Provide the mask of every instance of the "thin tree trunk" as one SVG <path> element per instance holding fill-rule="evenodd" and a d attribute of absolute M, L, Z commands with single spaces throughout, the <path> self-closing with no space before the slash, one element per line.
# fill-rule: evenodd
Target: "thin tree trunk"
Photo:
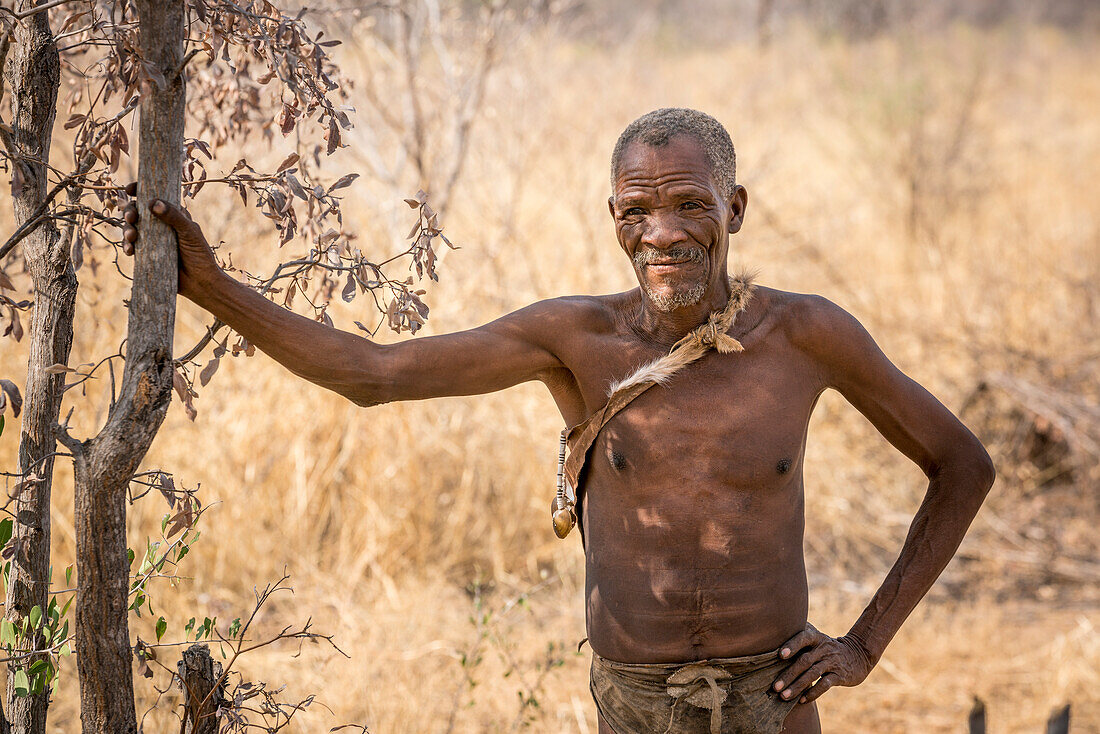
<path fill-rule="evenodd" d="M 165 86 L 150 82 L 143 91 L 140 111 L 138 200 L 141 213 L 129 311 L 125 366 L 120 393 L 100 434 L 82 443 L 67 441 L 74 453 L 78 588 L 75 629 L 83 732 L 136 733 L 132 664 L 127 622 L 129 573 L 125 527 L 127 487 L 160 426 L 169 405 L 173 371 L 172 346 L 177 279 L 177 258 L 174 234 L 148 211 L 145 203 L 153 197 L 179 203 L 184 111 L 184 83 L 180 67 L 184 36 L 182 0 L 137 0 L 140 54 L 162 74 Z"/>
<path fill-rule="evenodd" d="M 12 557 L 6 597 L 6 617 L 14 622 L 27 616 L 33 607 L 47 608 L 50 558 L 50 504 L 58 417 L 63 394 L 64 374 L 47 374 L 47 367 L 68 361 L 73 335 L 73 321 L 77 281 L 70 261 L 67 240 L 61 237 L 53 221 L 46 219 L 23 240 L 23 252 L 33 287 L 33 312 L 29 333 L 29 359 L 25 390 L 25 406 L 19 449 L 20 472 L 41 478 L 18 496 L 12 537 L 20 551 Z M 5 69 L 13 106 L 10 154 L 23 173 L 23 184 L 12 199 L 16 225 L 23 225 L 46 198 L 47 173 L 42 161 L 48 161 L 59 85 L 60 69 L 59 56 L 48 22 L 48 14 L 41 11 L 14 25 L 13 42 Z M 41 734 L 45 732 L 48 698 L 45 692 L 19 698 L 14 691 L 14 675 L 9 673 L 7 688 L 7 716 L 12 734 Z M 30 666 L 34 659 L 24 659 L 8 669 Z M 16 7 L 22 11 L 35 3 L 30 0 L 21 0 Z M 39 634 L 32 643 L 42 648 L 44 641 Z"/>

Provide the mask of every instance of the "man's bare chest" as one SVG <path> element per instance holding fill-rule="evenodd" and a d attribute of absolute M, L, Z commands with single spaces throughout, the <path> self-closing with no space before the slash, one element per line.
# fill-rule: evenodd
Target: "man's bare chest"
<path fill-rule="evenodd" d="M 795 360 L 748 350 L 738 354 L 711 353 L 699 362 L 684 368 L 665 385 L 656 385 L 643 393 L 605 425 L 589 456 L 590 473 L 601 479 L 638 487 L 652 485 L 658 489 L 683 481 L 703 482 L 717 487 L 766 488 L 785 483 L 799 471 L 808 422 L 820 389 L 810 370 Z"/>
<path fill-rule="evenodd" d="M 652 386 L 606 423 L 588 454 L 587 468 L 603 476 L 602 468 L 613 470 L 601 479 L 651 483 L 681 475 L 709 476 L 713 482 L 739 484 L 791 477 L 797 469 L 809 417 L 823 384 L 814 363 L 786 340 L 781 330 L 766 321 L 737 334 L 745 351 L 724 354 L 711 350 L 696 362 L 680 368 L 666 384 Z M 574 378 L 569 388 L 575 397 L 558 401 L 560 406 L 575 405 L 575 410 L 562 410 L 568 426 L 578 423 L 605 405 L 609 386 L 666 353 L 663 349 L 641 342 L 628 333 L 595 335 L 580 342 L 565 360 Z"/>

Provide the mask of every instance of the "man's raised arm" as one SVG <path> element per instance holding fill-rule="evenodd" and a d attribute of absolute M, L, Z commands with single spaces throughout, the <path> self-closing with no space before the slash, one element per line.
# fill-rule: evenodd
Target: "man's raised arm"
<path fill-rule="evenodd" d="M 810 702 L 834 685 L 855 685 L 862 681 L 879 659 L 891 639 L 952 558 L 994 481 L 993 463 L 977 438 L 939 401 L 890 362 L 863 327 L 850 314 L 824 299 L 811 297 L 800 315 L 797 340 L 821 369 L 822 384 L 834 388 L 867 417 L 886 439 L 921 468 L 929 480 L 927 491 L 913 521 L 898 558 L 864 612 L 844 637 L 833 639 L 811 627 L 793 638 L 781 650 L 781 656 L 793 658 L 793 664 L 782 674 L 774 687 L 786 698 L 801 697 Z"/>
<path fill-rule="evenodd" d="M 477 329 L 441 336 L 420 338 L 392 345 L 379 345 L 357 335 L 334 329 L 280 307 L 222 271 L 201 231 L 186 210 L 158 200 L 152 203 L 153 213 L 176 231 L 180 258 L 178 292 L 213 314 L 293 373 L 365 406 L 393 401 L 490 392 L 543 376 L 563 366 L 549 347 L 549 337 L 563 329 L 552 301 L 537 303 Z M 131 254 L 137 238 L 137 209 L 132 204 L 125 209 L 124 249 Z"/>

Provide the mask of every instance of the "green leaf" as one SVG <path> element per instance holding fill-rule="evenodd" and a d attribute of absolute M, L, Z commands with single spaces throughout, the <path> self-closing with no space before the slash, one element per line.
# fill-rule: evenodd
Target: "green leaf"
<path fill-rule="evenodd" d="M 59 654 L 63 657 L 67 657 L 71 655 L 71 648 L 69 643 L 65 643 L 59 650 Z"/>
<path fill-rule="evenodd" d="M 73 567 L 72 563 L 66 568 L 65 575 L 66 583 L 66 587 L 69 587 L 71 584 L 71 580 L 73 572 Z"/>
<path fill-rule="evenodd" d="M 11 538 L 13 533 L 13 520 L 10 518 L 5 518 L 0 521 L 0 548 L 6 545 Z"/>
<path fill-rule="evenodd" d="M 159 643 L 167 627 L 167 622 L 163 616 L 158 619 L 156 626 L 156 638 Z"/>
<path fill-rule="evenodd" d="M 0 436 L 2 436 L 4 427 L 5 420 L 3 415 L 1 413 L 0 416 Z"/>
<path fill-rule="evenodd" d="M 132 548 L 127 548 L 127 554 L 128 562 L 131 567 L 135 558 L 135 554 Z"/>
<path fill-rule="evenodd" d="M 42 618 L 42 610 L 40 606 L 36 605 L 30 609 L 29 618 L 31 629 L 37 629 Z"/>
<path fill-rule="evenodd" d="M 15 628 L 12 622 L 6 619 L 2 619 L 0 622 L 0 643 L 11 646 L 15 645 L 16 639 Z"/>
<path fill-rule="evenodd" d="M 60 613 L 60 616 L 63 617 L 65 616 L 75 598 L 75 594 L 69 598 L 65 603 Z"/>
<path fill-rule="evenodd" d="M 29 674 L 33 677 L 45 672 L 48 669 L 49 665 L 45 660 L 37 660 L 29 666 Z"/>
<path fill-rule="evenodd" d="M 16 671 L 14 682 L 14 688 L 17 696 L 27 696 L 30 691 L 30 685 L 26 670 L 20 669 Z"/>

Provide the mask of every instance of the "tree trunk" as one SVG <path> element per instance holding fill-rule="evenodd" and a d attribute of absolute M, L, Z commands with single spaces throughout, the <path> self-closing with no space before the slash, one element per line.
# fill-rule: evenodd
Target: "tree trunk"
<path fill-rule="evenodd" d="M 179 203 L 185 92 L 181 67 L 184 32 L 182 0 L 137 0 L 140 54 L 163 76 L 164 86 L 149 81 L 143 90 L 140 110 L 138 202 L 141 214 L 129 311 L 125 366 L 120 393 L 98 435 L 82 443 L 69 442 L 74 451 L 78 587 L 75 629 L 83 732 L 136 733 L 131 651 L 127 623 L 129 574 L 125 524 L 127 487 L 160 426 L 169 405 L 173 372 L 172 345 L 177 279 L 177 256 L 174 234 L 148 211 L 146 204 L 151 197 Z"/>
<path fill-rule="evenodd" d="M 50 553 L 50 503 L 58 416 L 63 395 L 64 374 L 48 374 L 45 369 L 56 363 L 67 364 L 72 341 L 77 280 L 69 258 L 68 242 L 61 237 L 54 222 L 47 218 L 23 240 L 24 255 L 33 286 L 33 312 L 29 333 L 29 359 L 25 390 L 25 406 L 19 449 L 20 472 L 41 477 L 21 493 L 17 499 L 12 541 L 21 550 L 12 557 L 6 597 L 6 617 L 14 622 L 26 617 L 35 605 L 45 611 L 48 602 Z M 42 161 L 48 161 L 59 85 L 60 63 L 46 12 L 39 12 L 14 25 L 14 40 L 5 70 L 13 104 L 11 155 L 23 173 L 23 186 L 12 199 L 16 226 L 25 224 L 45 199 L 48 175 Z M 6 698 L 10 731 L 14 734 L 41 734 L 45 732 L 48 699 L 46 692 L 18 698 L 14 691 L 14 675 L 9 673 Z M 29 666 L 35 659 L 26 659 L 9 666 L 9 672 Z M 20 11 L 33 6 L 33 0 L 23 0 L 16 5 Z M 42 648 L 44 641 L 39 634 L 32 643 Z"/>

